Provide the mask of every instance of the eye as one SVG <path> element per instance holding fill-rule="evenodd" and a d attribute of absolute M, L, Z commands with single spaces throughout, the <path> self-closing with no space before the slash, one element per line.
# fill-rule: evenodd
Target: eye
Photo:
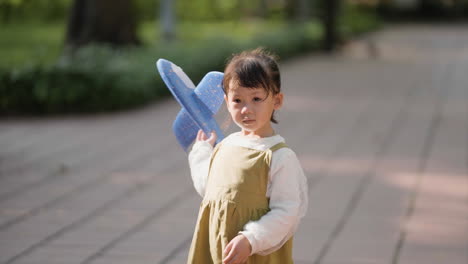
<path fill-rule="evenodd" d="M 233 99 L 233 102 L 235 103 L 239 103 L 242 101 L 239 99 Z"/>
<path fill-rule="evenodd" d="M 253 99 L 255 102 L 259 102 L 262 101 L 262 98 L 258 97 L 254 97 Z"/>

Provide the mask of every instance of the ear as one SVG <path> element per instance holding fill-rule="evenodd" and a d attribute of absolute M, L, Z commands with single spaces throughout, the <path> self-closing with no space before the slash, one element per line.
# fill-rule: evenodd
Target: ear
<path fill-rule="evenodd" d="M 228 99 L 226 94 L 224 94 L 224 99 L 227 105 L 228 102 Z"/>
<path fill-rule="evenodd" d="M 279 92 L 281 93 L 279 93 L 274 96 L 274 110 L 278 110 L 282 107 L 283 103 L 283 99 L 284 97 L 283 93 Z"/>

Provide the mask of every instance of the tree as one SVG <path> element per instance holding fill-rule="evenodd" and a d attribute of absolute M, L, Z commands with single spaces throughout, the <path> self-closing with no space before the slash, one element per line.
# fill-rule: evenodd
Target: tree
<path fill-rule="evenodd" d="M 287 0 L 285 4 L 285 10 L 287 19 L 290 20 L 302 22 L 307 21 L 310 17 L 310 0 Z"/>
<path fill-rule="evenodd" d="M 2 21 L 2 22 L 6 24 L 6 23 L 10 22 L 10 21 L 12 14 L 13 9 L 20 6 L 24 4 L 23 2 L 25 2 L 22 0 L 0 0 L 0 13 Z"/>
<path fill-rule="evenodd" d="M 440 11 L 441 6 L 440 1 L 434 0 L 419 0 L 419 10 L 420 14 L 424 17 L 432 17 L 436 16 L 440 13 L 441 9 Z"/>
<path fill-rule="evenodd" d="M 310 1 L 308 0 L 299 0 L 298 5 L 299 10 L 298 11 L 298 20 L 301 21 L 307 21 L 310 17 Z"/>
<path fill-rule="evenodd" d="M 175 39 L 175 18 L 174 11 L 173 0 L 162 0 L 161 2 L 160 15 L 160 19 L 162 28 L 162 38 L 167 41 L 171 41 L 171 40 Z"/>
<path fill-rule="evenodd" d="M 81 46 L 91 43 L 104 43 L 116 46 L 140 43 L 136 34 L 136 22 L 132 0 L 74 0 L 69 18 L 66 36 L 66 46 L 73 50 Z"/>
<path fill-rule="evenodd" d="M 338 20 L 339 16 L 340 4 L 340 0 L 322 0 L 324 11 L 323 19 L 322 17 L 325 32 L 324 37 L 324 49 L 329 52 L 333 51 L 336 47 L 336 45 L 339 39 Z"/>

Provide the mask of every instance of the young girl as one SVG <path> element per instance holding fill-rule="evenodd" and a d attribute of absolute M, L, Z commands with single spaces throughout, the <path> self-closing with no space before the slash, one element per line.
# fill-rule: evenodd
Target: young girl
<path fill-rule="evenodd" d="M 307 184 L 300 164 L 294 152 L 286 146 L 283 138 L 274 131 L 271 123 L 278 123 L 274 118 L 274 111 L 281 108 L 283 101 L 283 95 L 280 91 L 280 73 L 274 57 L 260 49 L 234 55 L 226 67 L 223 83 L 227 108 L 234 122 L 240 127 L 241 131 L 230 135 L 213 148 L 216 136 L 213 132 L 209 138 L 200 130 L 196 141 L 189 155 L 189 161 L 193 182 L 197 191 L 203 198 L 188 258 L 188 264 L 238 264 L 242 263 L 259 264 L 284 264 L 293 263 L 292 254 L 292 237 L 300 221 L 307 209 Z"/>

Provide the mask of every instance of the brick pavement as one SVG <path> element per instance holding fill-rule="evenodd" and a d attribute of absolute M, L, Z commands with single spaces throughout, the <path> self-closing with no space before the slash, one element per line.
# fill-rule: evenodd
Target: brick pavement
<path fill-rule="evenodd" d="M 462 26 L 413 25 L 388 28 L 351 43 L 335 56 L 309 55 L 282 64 L 283 85 L 286 96 L 284 108 L 277 114 L 280 124 L 277 129 L 297 152 L 309 181 L 310 206 L 295 238 L 295 261 L 300 264 L 389 263 L 396 264 L 441 263 L 460 264 L 468 262 L 468 78 L 468 30 Z M 177 146 L 169 126 L 180 108 L 170 99 L 152 106 L 127 112 L 86 117 L 79 116 L 1 120 L 0 125 L 0 263 L 30 264 L 109 263 L 184 263 L 192 233 L 200 200 L 191 185 L 185 154 Z"/>

